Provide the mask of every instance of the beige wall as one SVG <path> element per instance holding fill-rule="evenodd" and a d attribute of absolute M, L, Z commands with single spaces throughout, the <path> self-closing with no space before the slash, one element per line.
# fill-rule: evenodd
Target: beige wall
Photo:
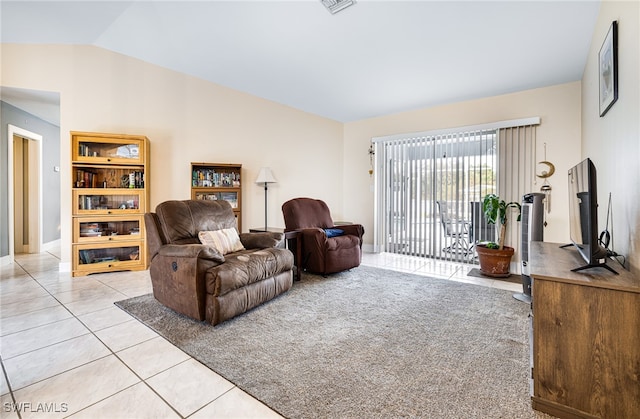
<path fill-rule="evenodd" d="M 541 120 L 537 137 L 537 161 L 544 160 L 544 143 L 547 143 L 547 159 L 556 165 L 556 174 L 548 179 L 553 189 L 551 211 L 547 218 L 548 226 L 545 230 L 545 241 L 568 242 L 569 238 L 568 223 L 568 206 L 566 174 L 569 168 L 580 160 L 580 82 L 574 82 L 555 86 L 482 99 L 364 120 L 345 124 L 344 205 L 346 218 L 360 220 L 369 233 L 365 237 L 367 244 L 373 244 L 373 209 L 374 205 L 373 180 L 368 174 L 369 162 L 367 150 L 372 137 L 481 124 L 506 120 L 539 116 Z M 539 192 L 541 183 L 531 185 L 531 192 Z"/>
<path fill-rule="evenodd" d="M 190 191 L 190 161 L 241 163 L 243 167 L 243 229 L 264 225 L 264 189 L 253 182 L 261 166 L 270 166 L 279 182 L 269 187 L 269 225 L 284 226 L 280 205 L 288 199 L 298 196 L 309 196 L 325 199 L 337 218 L 343 218 L 342 124 L 156 66 L 95 47 L 51 45 L 22 45 L 2 44 L 2 86 L 61 92 L 61 235 L 63 264 L 70 262 L 71 224 L 71 188 L 69 134 L 71 130 L 141 134 L 148 136 L 151 143 L 151 208 L 166 199 L 188 199 Z"/>
<path fill-rule="evenodd" d="M 583 143 L 582 156 L 591 158 L 596 166 L 598 177 L 599 229 L 605 229 L 609 192 L 612 198 L 613 232 L 614 251 L 627 256 L 632 271 L 640 275 L 640 67 L 639 63 L 640 45 L 640 3 L 636 1 L 626 2 L 616 2 L 604 1 L 601 7 L 582 81 L 582 121 Z M 619 82 L 619 99 L 602 118 L 598 115 L 598 52 L 613 20 L 618 20 Z"/>

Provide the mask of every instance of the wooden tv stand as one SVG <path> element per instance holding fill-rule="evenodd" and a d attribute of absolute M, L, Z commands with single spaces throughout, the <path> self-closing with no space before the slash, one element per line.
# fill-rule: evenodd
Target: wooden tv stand
<path fill-rule="evenodd" d="M 570 270 L 585 264 L 575 248 L 560 248 L 561 244 L 554 243 L 532 242 L 530 253 L 530 267 L 533 280 L 532 291 L 533 338 L 532 369 L 533 387 L 532 408 L 563 418 L 638 418 L 640 414 L 640 280 L 618 265 L 619 276 L 599 267 L 574 273 Z"/>

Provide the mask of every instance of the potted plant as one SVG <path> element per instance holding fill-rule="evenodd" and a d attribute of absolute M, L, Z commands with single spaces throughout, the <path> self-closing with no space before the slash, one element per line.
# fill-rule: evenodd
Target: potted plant
<path fill-rule="evenodd" d="M 483 198 L 482 209 L 484 214 L 489 224 L 496 224 L 499 219 L 500 227 L 498 238 L 498 243 L 493 242 L 489 242 L 478 244 L 476 248 L 480 265 L 480 272 L 488 276 L 497 277 L 506 277 L 510 275 L 509 270 L 511 259 L 514 253 L 514 249 L 504 245 L 507 226 L 508 212 L 510 208 L 517 210 L 517 221 L 520 221 L 521 215 L 521 205 L 517 202 L 511 202 L 507 203 L 495 194 L 488 194 Z"/>

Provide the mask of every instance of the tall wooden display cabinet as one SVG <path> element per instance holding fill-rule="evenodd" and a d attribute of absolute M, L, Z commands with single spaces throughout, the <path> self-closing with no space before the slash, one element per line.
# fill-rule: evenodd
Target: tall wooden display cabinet
<path fill-rule="evenodd" d="M 125 270 L 144 270 L 148 267 L 144 223 L 144 213 L 148 211 L 149 199 L 149 140 L 146 136 L 134 135 L 80 132 L 71 132 L 72 160 L 72 276 L 80 276 L 92 273 Z"/>

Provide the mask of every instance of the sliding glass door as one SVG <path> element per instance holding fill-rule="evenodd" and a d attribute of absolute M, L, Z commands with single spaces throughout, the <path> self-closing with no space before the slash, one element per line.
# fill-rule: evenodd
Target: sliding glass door
<path fill-rule="evenodd" d="M 378 235 L 380 250 L 388 252 L 461 261 L 473 261 L 473 242 L 493 239 L 494 227 L 481 226 L 483 218 L 479 216 L 479 204 L 483 195 L 496 191 L 496 130 L 482 131 L 389 140 L 376 142 L 376 156 L 379 169 L 377 195 L 378 213 L 385 214 L 384 221 L 381 216 L 377 226 L 380 230 Z"/>

